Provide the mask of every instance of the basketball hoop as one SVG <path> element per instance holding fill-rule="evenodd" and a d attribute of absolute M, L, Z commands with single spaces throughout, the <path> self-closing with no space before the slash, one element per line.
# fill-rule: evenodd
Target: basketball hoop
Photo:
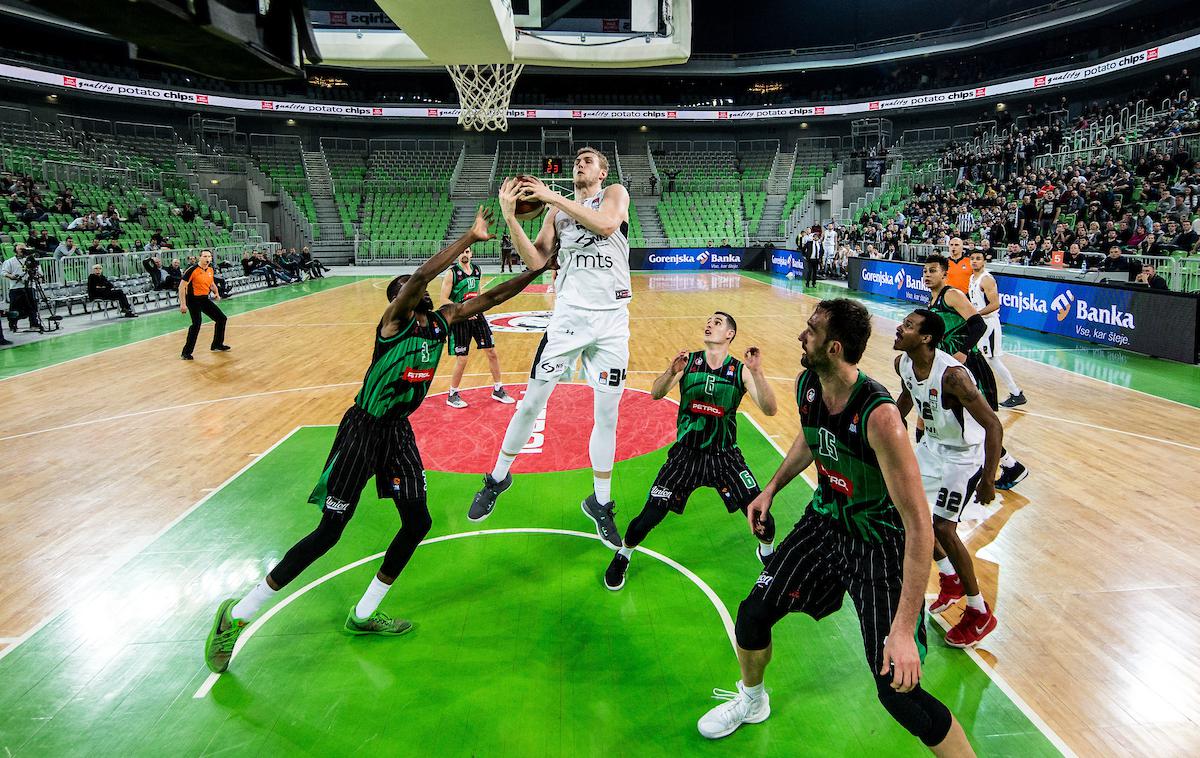
<path fill-rule="evenodd" d="M 507 112 L 515 83 L 523 68 L 523 64 L 501 64 L 463 65 L 450 65 L 446 67 L 453 80 L 460 98 L 460 112 L 457 123 L 476 130 L 507 131 Z"/>

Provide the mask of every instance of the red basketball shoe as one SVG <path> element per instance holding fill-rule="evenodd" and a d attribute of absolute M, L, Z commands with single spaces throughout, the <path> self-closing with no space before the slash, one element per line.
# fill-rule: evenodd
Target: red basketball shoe
<path fill-rule="evenodd" d="M 996 628 L 998 623 L 989 606 L 985 605 L 985 611 L 981 612 L 970 607 L 966 608 L 959 623 L 947 632 L 945 639 L 947 645 L 958 648 L 965 648 L 974 646 L 982 640 Z"/>
<path fill-rule="evenodd" d="M 957 574 L 948 575 L 939 573 L 940 591 L 935 601 L 929 606 L 929 612 L 933 614 L 940 614 L 955 604 L 955 602 L 966 595 L 961 581 Z"/>

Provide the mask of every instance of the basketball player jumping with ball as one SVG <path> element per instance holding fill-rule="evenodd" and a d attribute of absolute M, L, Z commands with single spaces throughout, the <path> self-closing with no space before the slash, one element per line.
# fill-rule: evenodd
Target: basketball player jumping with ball
<path fill-rule="evenodd" d="M 623 545 L 615 523 L 611 487 L 619 401 L 625 385 L 628 356 L 629 325 L 628 306 L 632 296 L 629 269 L 628 218 L 629 194 L 620 183 L 601 188 L 609 169 L 607 157 L 593 147 L 579 149 L 573 165 L 574 198 L 565 198 L 534 177 L 507 178 L 499 191 L 500 206 L 515 249 L 527 267 L 540 270 L 557 250 L 559 269 L 555 284 L 557 295 L 554 311 L 534 359 L 526 392 L 508 426 L 494 469 L 484 476 L 484 485 L 474 498 L 467 518 L 478 523 L 491 515 L 499 495 L 512 486 L 511 466 L 525 444 L 557 381 L 577 357 L 582 357 L 583 372 L 594 391 L 594 418 L 589 447 L 595 489 L 581 504 L 583 511 L 594 522 L 600 538 L 614 551 Z M 532 242 L 517 221 L 517 201 L 548 205 L 539 235 Z"/>

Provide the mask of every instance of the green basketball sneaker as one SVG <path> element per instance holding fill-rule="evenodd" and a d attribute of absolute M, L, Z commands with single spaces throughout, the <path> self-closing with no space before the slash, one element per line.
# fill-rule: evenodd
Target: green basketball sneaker
<path fill-rule="evenodd" d="M 412 622 L 402 619 L 393 619 L 385 613 L 378 610 L 365 620 L 357 619 L 353 607 L 349 613 L 345 623 L 345 630 L 352 634 L 358 635 L 367 634 L 400 635 L 411 631 L 413 627 Z"/>
<path fill-rule="evenodd" d="M 205 645 L 205 659 L 207 667 L 214 673 L 222 673 L 227 670 L 236 642 L 247 622 L 231 617 L 231 610 L 238 601 L 238 598 L 230 598 L 222 602 L 217 611 L 213 625 Z"/>

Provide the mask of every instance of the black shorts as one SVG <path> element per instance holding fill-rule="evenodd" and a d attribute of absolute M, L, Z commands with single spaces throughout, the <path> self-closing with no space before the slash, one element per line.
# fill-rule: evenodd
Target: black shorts
<path fill-rule="evenodd" d="M 308 501 L 321 507 L 323 511 L 340 511 L 351 517 L 369 478 L 375 476 L 377 496 L 382 499 L 397 498 L 407 501 L 424 501 L 426 492 L 424 468 L 408 418 L 384 421 L 373 416 L 356 406 L 351 406 L 342 418 L 322 474 Z"/>
<path fill-rule="evenodd" d="M 792 612 L 805 613 L 818 620 L 840 609 L 845 595 L 849 594 L 859 617 L 866 658 L 874 674 L 882 667 L 882 651 L 899 602 L 903 574 L 904 536 L 902 532 L 888 532 L 880 543 L 869 543 L 848 534 L 831 519 L 810 508 L 775 550 L 751 591 L 748 599 L 758 599 L 776 610 L 776 620 Z M 916 640 L 922 659 L 927 648 L 923 609 L 916 628 Z"/>
<path fill-rule="evenodd" d="M 493 333 L 485 317 L 481 314 L 471 318 L 451 324 L 452 354 L 456 356 L 465 356 L 469 354 L 471 340 L 474 340 L 478 348 L 483 349 L 494 348 Z"/>
<path fill-rule="evenodd" d="M 695 490 L 704 487 L 711 487 L 719 493 L 728 511 L 732 513 L 745 508 L 761 491 L 756 480 L 746 464 L 740 449 L 734 448 L 710 453 L 676 443 L 669 451 L 667 460 L 659 471 L 650 491 L 648 502 L 658 501 L 666 504 L 668 509 L 682 514 L 688 499 Z"/>
<path fill-rule="evenodd" d="M 998 392 L 995 377 L 984 355 L 978 350 L 973 350 L 967 354 L 966 360 L 963 365 L 972 373 L 981 392 L 984 396 L 993 411 L 998 410 Z"/>

